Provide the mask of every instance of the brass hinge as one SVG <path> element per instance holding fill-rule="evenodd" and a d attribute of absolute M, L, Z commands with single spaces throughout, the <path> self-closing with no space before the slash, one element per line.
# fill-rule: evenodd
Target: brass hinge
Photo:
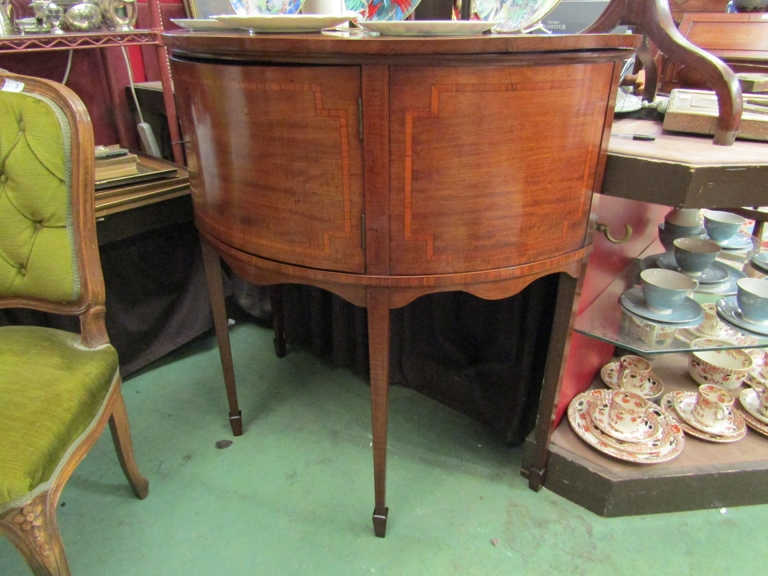
<path fill-rule="evenodd" d="M 363 121 L 362 102 L 362 98 L 358 98 L 358 118 L 359 134 L 359 138 L 362 142 L 363 138 Z"/>
<path fill-rule="evenodd" d="M 361 212 L 361 247 L 364 252 L 366 248 L 366 233 L 365 214 Z"/>

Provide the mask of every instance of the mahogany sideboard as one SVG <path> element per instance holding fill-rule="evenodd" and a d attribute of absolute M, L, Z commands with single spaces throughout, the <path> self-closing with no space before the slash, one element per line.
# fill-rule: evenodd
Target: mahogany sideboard
<path fill-rule="evenodd" d="M 385 487 L 390 311 L 432 292 L 463 290 L 490 300 L 514 295 L 540 276 L 559 273 L 559 287 L 539 414 L 538 450 L 546 454 L 577 304 L 579 283 L 591 246 L 590 215 L 593 193 L 600 189 L 619 71 L 638 46 L 639 37 L 623 35 L 426 37 L 380 37 L 358 34 L 252 34 L 246 31 L 215 33 L 169 32 L 162 37 L 169 50 L 180 118 L 185 139 L 196 224 L 201 234 L 234 434 L 242 433 L 224 312 L 219 258 L 253 284 L 301 283 L 324 288 L 368 310 L 375 492 L 374 531 L 384 537 L 387 518 Z"/>

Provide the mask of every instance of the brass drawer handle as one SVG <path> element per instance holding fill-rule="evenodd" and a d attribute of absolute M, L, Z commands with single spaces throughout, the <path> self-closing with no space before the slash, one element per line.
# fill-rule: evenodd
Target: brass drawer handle
<path fill-rule="evenodd" d="M 625 237 L 618 239 L 611 236 L 608 226 L 606 224 L 598 223 L 596 227 L 596 232 L 602 232 L 610 243 L 619 244 L 625 243 L 631 239 L 633 232 L 632 228 L 630 224 L 625 224 Z"/>

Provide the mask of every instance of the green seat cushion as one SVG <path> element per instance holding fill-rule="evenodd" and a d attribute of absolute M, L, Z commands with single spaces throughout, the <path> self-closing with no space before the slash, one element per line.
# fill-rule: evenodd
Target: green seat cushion
<path fill-rule="evenodd" d="M 22 497 L 40 485 L 51 480 L 61 461 L 75 441 L 87 430 L 100 411 L 118 369 L 118 356 L 112 345 L 89 350 L 79 345 L 80 335 L 53 329 L 25 326 L 0 327 L 0 507 Z"/>

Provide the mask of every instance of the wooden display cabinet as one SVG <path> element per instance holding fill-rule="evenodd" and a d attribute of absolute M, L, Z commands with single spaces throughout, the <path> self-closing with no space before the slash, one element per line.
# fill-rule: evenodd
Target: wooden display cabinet
<path fill-rule="evenodd" d="M 746 438 L 732 444 L 713 444 L 688 436 L 682 455 L 672 461 L 651 465 L 626 463 L 608 457 L 591 448 L 577 436 L 563 416 L 571 399 L 589 387 L 603 387 L 598 372 L 616 354 L 641 353 L 650 357 L 655 371 L 664 381 L 666 390 L 695 390 L 695 383 L 687 373 L 687 343 L 677 340 L 663 348 L 652 348 L 620 332 L 621 310 L 617 301 L 620 294 L 635 283 L 637 259 L 664 251 L 657 239 L 657 225 L 672 207 L 735 208 L 765 196 L 765 176 L 768 165 L 767 144 L 737 141 L 732 147 L 715 147 L 709 138 L 664 134 L 657 122 L 624 120 L 614 123 L 613 133 L 642 133 L 656 136 L 652 143 L 612 137 L 597 214 L 609 216 L 610 228 L 620 235 L 625 215 L 631 215 L 636 234 L 629 244 L 612 244 L 598 237 L 587 270 L 584 295 L 568 360 L 555 420 L 560 421 L 551 437 L 550 450 L 543 476 L 543 486 L 603 516 L 619 516 L 764 503 L 768 502 L 765 491 L 755 489 L 768 479 L 768 439 L 750 429 Z M 529 472 L 534 464 L 535 438 L 531 437 L 526 445 L 521 475 L 536 480 Z M 767 339 L 760 339 L 749 346 L 767 347 Z M 716 295 L 702 301 L 716 301 Z"/>

